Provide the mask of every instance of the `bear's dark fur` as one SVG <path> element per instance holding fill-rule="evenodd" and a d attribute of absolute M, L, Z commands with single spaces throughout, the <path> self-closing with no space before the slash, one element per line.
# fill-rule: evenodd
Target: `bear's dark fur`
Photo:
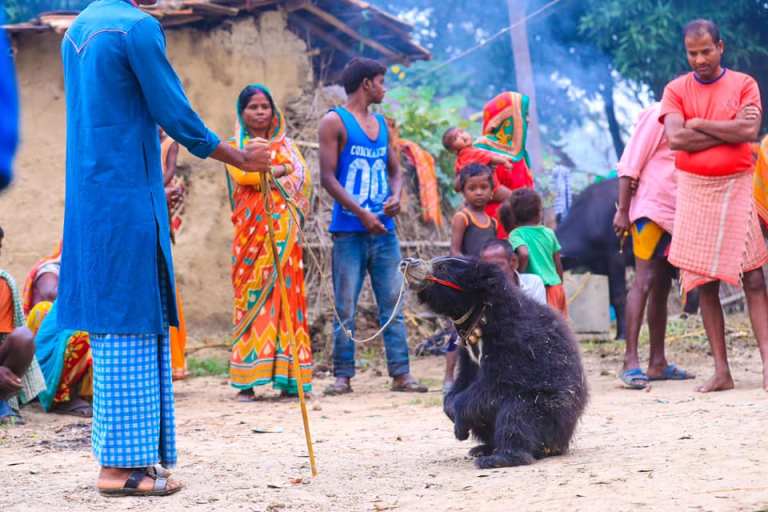
<path fill-rule="evenodd" d="M 475 313 L 468 320 L 457 326 L 460 332 L 468 326 L 481 328 L 481 343 L 469 346 L 476 359 L 481 346 L 479 365 L 470 356 L 467 348 L 461 345 L 458 376 L 453 387 L 444 399 L 444 409 L 454 423 L 456 439 L 466 440 L 470 433 L 482 443 L 470 451 L 479 468 L 512 466 L 529 464 L 542 457 L 562 454 L 567 451 L 575 428 L 588 400 L 588 389 L 577 342 L 562 317 L 553 310 L 530 299 L 508 280 L 497 266 L 467 259 L 450 257 L 432 260 L 431 277 L 417 284 L 419 299 L 436 313 L 458 320 L 474 308 Z M 459 285 L 461 291 L 436 282 L 432 278 Z"/>

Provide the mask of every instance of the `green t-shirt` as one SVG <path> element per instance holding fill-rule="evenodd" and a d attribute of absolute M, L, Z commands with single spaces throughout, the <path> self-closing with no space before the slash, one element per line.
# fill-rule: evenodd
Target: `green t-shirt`
<path fill-rule="evenodd" d="M 546 286 L 554 286 L 562 283 L 557 271 L 554 260 L 554 254 L 560 251 L 561 247 L 553 230 L 543 225 L 517 227 L 509 236 L 509 241 L 515 250 L 522 246 L 526 246 L 529 254 L 528 266 L 524 272 L 539 275 Z"/>

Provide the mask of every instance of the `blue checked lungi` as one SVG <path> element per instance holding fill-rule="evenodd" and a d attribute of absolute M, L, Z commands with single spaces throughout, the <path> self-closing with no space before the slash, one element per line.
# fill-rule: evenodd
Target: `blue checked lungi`
<path fill-rule="evenodd" d="M 168 468 L 175 466 L 177 459 L 175 435 L 175 418 L 167 307 L 170 288 L 164 265 L 160 263 L 161 294 L 163 309 L 164 335 L 151 334 L 120 335 L 110 334 L 90 334 L 94 384 L 93 408 L 92 449 L 101 466 L 121 468 L 143 468 L 159 463 Z"/>

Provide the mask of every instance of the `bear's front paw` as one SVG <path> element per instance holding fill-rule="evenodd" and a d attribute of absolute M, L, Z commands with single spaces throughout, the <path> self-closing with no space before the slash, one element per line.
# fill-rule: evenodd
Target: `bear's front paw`
<path fill-rule="evenodd" d="M 457 419 L 454 424 L 454 433 L 456 438 L 460 441 L 466 441 L 469 437 L 469 428 L 465 427 L 462 422 Z"/>
<path fill-rule="evenodd" d="M 476 446 L 469 450 L 469 456 L 475 458 L 479 457 L 488 456 L 493 453 L 493 447 L 485 444 L 480 445 Z"/>

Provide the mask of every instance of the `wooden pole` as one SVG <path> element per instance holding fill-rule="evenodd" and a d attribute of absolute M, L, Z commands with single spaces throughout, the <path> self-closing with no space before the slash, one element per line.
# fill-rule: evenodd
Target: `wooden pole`
<path fill-rule="evenodd" d="M 518 91 L 528 96 L 530 100 L 529 115 L 529 124 L 526 148 L 530 158 L 533 172 L 542 171 L 542 147 L 537 107 L 534 77 L 530 54 L 527 31 L 527 26 L 525 20 L 528 0 L 507 0 L 510 25 L 518 24 L 510 31 L 514 62 L 517 87 Z"/>
<path fill-rule="evenodd" d="M 261 186 L 265 204 L 267 228 L 278 284 L 281 296 L 281 310 L 288 334 L 289 345 L 291 350 L 293 370 L 296 378 L 304 431 L 310 462 L 311 473 L 314 478 L 318 475 L 313 447 L 307 408 L 303 388 L 303 382 L 298 355 L 298 348 L 295 340 L 292 320 L 283 271 L 275 239 L 273 220 L 274 222 L 270 181 L 271 177 L 266 173 L 261 173 Z"/>

